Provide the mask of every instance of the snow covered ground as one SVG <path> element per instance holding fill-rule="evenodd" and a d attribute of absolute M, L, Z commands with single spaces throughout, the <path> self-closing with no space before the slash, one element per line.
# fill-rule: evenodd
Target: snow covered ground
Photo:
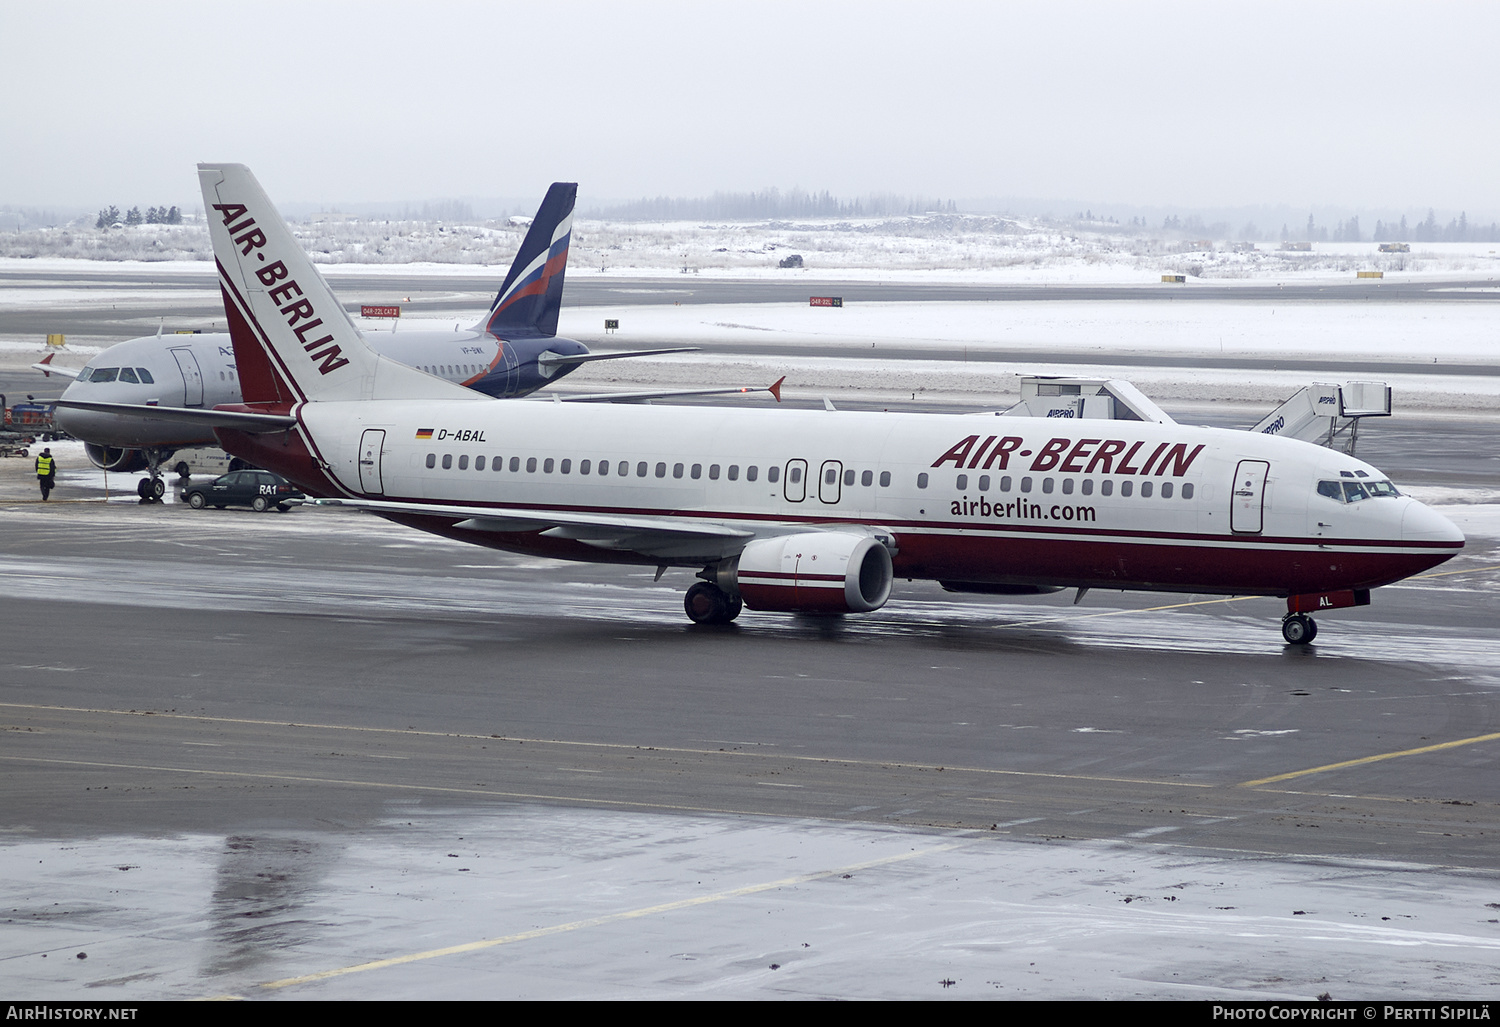
<path fill-rule="evenodd" d="M 1356 270 L 1382 270 L 1389 274 L 1489 278 L 1500 272 L 1500 243 L 1412 243 L 1410 253 L 1380 253 L 1375 242 L 1317 242 L 1309 252 L 1282 251 L 1277 243 L 1194 240 L 1180 233 L 993 215 L 931 214 L 846 220 L 628 222 L 575 219 L 569 274 L 681 273 L 736 276 L 878 278 L 912 274 L 945 280 L 1074 283 L 1156 283 L 1164 272 L 1222 281 L 1301 280 L 1319 276 L 1352 277 Z M 325 265 L 400 266 L 409 273 L 411 264 L 508 266 L 526 228 L 501 221 L 472 224 L 387 220 L 346 220 L 293 225 L 296 234 L 318 262 Z M 144 225 L 121 229 L 53 228 L 0 235 L 0 258 L 38 260 L 53 258 L 195 265 L 206 264 L 212 254 L 203 224 L 175 226 Z M 794 254 L 803 258 L 803 270 L 779 268 L 780 261 Z"/>

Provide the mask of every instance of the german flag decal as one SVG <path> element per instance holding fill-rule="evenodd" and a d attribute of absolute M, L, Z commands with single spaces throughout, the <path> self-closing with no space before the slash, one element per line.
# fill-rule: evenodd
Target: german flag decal
<path fill-rule="evenodd" d="M 418 440 L 431 440 L 435 429 L 430 428 L 420 428 L 416 430 L 415 439 Z"/>

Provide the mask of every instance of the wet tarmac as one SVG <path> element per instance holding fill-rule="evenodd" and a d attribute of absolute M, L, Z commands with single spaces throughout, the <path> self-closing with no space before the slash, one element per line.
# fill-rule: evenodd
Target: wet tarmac
<path fill-rule="evenodd" d="M 731 629 L 695 629 L 680 611 L 689 575 L 562 564 L 468 548 L 348 511 L 306 508 L 279 515 L 94 501 L 80 471 L 54 504 L 8 501 L 0 547 L 8 625 L 0 682 L 3 863 L 12 908 L 0 911 L 0 991 L 39 997 L 355 997 L 767 996 L 1302 997 L 1380 993 L 1478 995 L 1494 993 L 1500 830 L 1500 541 L 1483 534 L 1433 576 L 1379 591 L 1373 606 L 1322 619 L 1318 642 L 1300 652 L 1281 645 L 1276 600 L 1098 593 L 998 603 L 904 582 L 884 611 L 834 622 L 747 613 Z"/>

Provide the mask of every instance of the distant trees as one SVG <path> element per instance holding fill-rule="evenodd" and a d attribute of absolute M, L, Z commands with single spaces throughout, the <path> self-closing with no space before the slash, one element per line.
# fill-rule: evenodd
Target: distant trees
<path fill-rule="evenodd" d="M 176 206 L 150 207 L 143 215 L 138 206 L 132 208 L 122 216 L 118 207 L 112 205 L 106 208 L 101 208 L 95 223 L 95 228 L 104 229 L 117 224 L 132 226 L 143 224 L 159 224 L 176 225 L 184 223 L 180 209 Z"/>
<path fill-rule="evenodd" d="M 1492 222 L 1488 227 L 1470 223 L 1465 211 L 1444 225 L 1437 220 L 1435 210 L 1429 209 L 1427 219 L 1410 227 L 1404 215 L 1398 223 L 1389 224 L 1377 221 L 1373 237 L 1376 241 L 1417 242 L 1491 242 L 1500 241 L 1500 224 Z"/>
<path fill-rule="evenodd" d="M 794 217 L 805 218 L 879 217 L 934 213 L 957 213 L 956 201 L 880 194 L 850 201 L 841 200 L 827 191 L 813 194 L 796 188 L 784 194 L 774 188 L 762 192 L 740 193 L 716 193 L 710 198 L 676 198 L 661 196 L 588 212 L 590 217 L 608 220 L 695 220 L 709 218 L 732 220 L 751 220 Z"/>

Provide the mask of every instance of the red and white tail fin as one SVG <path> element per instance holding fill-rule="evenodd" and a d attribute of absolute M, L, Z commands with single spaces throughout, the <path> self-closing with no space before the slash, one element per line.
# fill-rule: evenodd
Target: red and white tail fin
<path fill-rule="evenodd" d="M 237 164 L 199 164 L 199 175 L 244 401 L 251 404 L 384 399 L 486 399 L 475 392 L 378 355 L 366 345 L 343 308 L 247 167 Z"/>

